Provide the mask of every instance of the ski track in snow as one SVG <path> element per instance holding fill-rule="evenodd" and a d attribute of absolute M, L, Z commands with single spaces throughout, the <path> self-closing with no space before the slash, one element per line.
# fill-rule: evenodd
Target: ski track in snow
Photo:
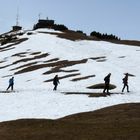
<path fill-rule="evenodd" d="M 140 55 L 139 51 L 135 51 L 139 48 L 135 46 L 119 45 L 101 41 L 72 41 L 64 39 L 59 38 L 54 35 L 38 33 L 38 31 L 56 32 L 52 30 L 44 30 L 37 30 L 34 34 L 29 36 L 25 34 L 20 38 L 29 38 L 28 40 L 22 43 L 15 46 L 14 45 L 15 49 L 8 50 L 1 53 L 0 57 L 0 61 L 6 60 L 2 64 L 1 62 L 0 67 L 4 66 L 9 65 L 18 60 L 23 59 L 18 57 L 10 57 L 17 53 L 28 52 L 25 58 L 32 58 L 31 53 L 36 52 L 49 53 L 50 55 L 44 58 L 37 60 L 32 60 L 28 62 L 23 62 L 1 69 L 0 70 L 0 91 L 1 89 L 0 98 L 0 122 L 4 121 L 13 120 L 24 118 L 36 118 L 57 119 L 69 115 L 82 112 L 92 111 L 109 106 L 116 105 L 116 104 L 140 102 L 140 88 L 139 84 L 140 80 L 140 58 L 139 60 Z M 53 91 L 53 86 L 52 82 L 45 83 L 44 81 L 53 78 L 55 74 L 43 75 L 43 73 L 51 69 L 51 67 L 44 68 L 29 72 L 17 75 L 15 75 L 15 92 L 7 93 L 2 92 L 7 88 L 8 84 L 9 77 L 2 78 L 4 77 L 2 76 L 13 75 L 16 70 L 11 71 L 11 69 L 33 62 L 39 62 L 36 64 L 42 64 L 43 62 L 54 58 L 58 58 L 61 60 L 67 60 L 71 61 L 76 60 L 88 59 L 87 63 L 75 65 L 61 69 L 66 70 L 79 70 L 80 76 L 71 77 L 64 79 L 60 80 L 60 84 L 58 86 L 58 91 Z M 129 77 L 130 93 L 121 94 L 117 95 L 113 95 L 105 97 L 91 98 L 86 95 L 66 95 L 62 92 L 92 92 L 90 93 L 102 92 L 102 90 L 93 90 L 85 88 L 94 84 L 102 83 L 104 78 L 110 71 L 112 74 L 111 79 L 111 83 L 116 85 L 118 87 L 110 92 L 120 93 L 122 88 L 122 79 L 126 72 L 133 74 L 136 77 Z M 82 77 L 95 74 L 96 76 L 88 79 L 75 82 L 70 81 L 74 78 Z M 102 62 L 98 62 L 88 58 L 97 57 L 102 57 L 106 57 L 106 61 Z M 58 75 L 59 77 L 69 74 L 64 72 L 59 72 Z M 119 58 L 123 56 L 126 57 Z"/>

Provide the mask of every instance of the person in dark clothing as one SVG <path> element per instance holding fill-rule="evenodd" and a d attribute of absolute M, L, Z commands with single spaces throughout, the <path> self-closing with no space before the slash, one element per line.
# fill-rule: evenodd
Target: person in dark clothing
<path fill-rule="evenodd" d="M 104 94 L 107 89 L 107 93 L 109 93 L 109 89 L 110 79 L 111 73 L 110 73 L 104 78 L 105 84 L 103 92 Z"/>
<path fill-rule="evenodd" d="M 57 90 L 58 83 L 60 83 L 59 80 L 58 75 L 56 75 L 53 80 L 54 88 L 53 90 Z"/>
<path fill-rule="evenodd" d="M 128 73 L 126 73 L 124 78 L 122 79 L 123 81 L 124 86 L 123 86 L 122 91 L 123 93 L 126 86 L 127 88 L 127 92 L 129 92 L 128 79 Z"/>
<path fill-rule="evenodd" d="M 11 90 L 13 90 L 14 82 L 14 77 L 13 77 L 9 79 L 9 85 L 7 89 L 8 90 L 11 86 Z"/>

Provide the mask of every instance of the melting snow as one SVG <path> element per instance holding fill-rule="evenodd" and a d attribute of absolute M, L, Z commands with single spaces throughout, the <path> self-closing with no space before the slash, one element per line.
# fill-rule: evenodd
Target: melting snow
<path fill-rule="evenodd" d="M 6 61 L 0 64 L 1 67 L 8 65 L 11 65 L 4 68 L 0 69 L 0 91 L 1 89 L 0 98 L 0 121 L 4 121 L 25 118 L 38 118 L 55 119 L 63 117 L 72 114 L 81 112 L 90 111 L 96 110 L 105 107 L 123 103 L 127 103 L 140 102 L 140 88 L 139 84 L 140 80 L 140 54 L 137 47 L 135 46 L 119 45 L 101 41 L 72 41 L 64 39 L 59 38 L 55 35 L 46 34 L 38 33 L 39 31 L 50 32 L 57 32 L 52 30 L 38 30 L 32 35 L 28 35 L 26 34 L 19 38 L 29 38 L 28 40 L 20 44 L 13 46 L 16 48 L 2 52 L 0 52 L 0 61 Z M 86 63 L 74 65 L 70 67 L 63 68 L 63 70 L 80 70 L 72 73 L 80 73 L 82 77 L 90 75 L 97 75 L 91 78 L 79 81 L 73 82 L 71 80 L 80 76 L 71 77 L 64 79 L 60 80 L 60 85 L 58 85 L 58 91 L 53 91 L 53 86 L 52 82 L 45 83 L 44 81 L 51 79 L 55 76 L 56 73 L 51 74 L 47 75 L 42 74 L 52 68 L 48 67 L 25 73 L 13 76 L 15 77 L 15 92 L 11 93 L 6 93 L 2 92 L 7 88 L 8 84 L 9 77 L 4 77 L 10 75 L 14 75 L 15 70 L 11 72 L 11 69 L 33 62 L 38 62 L 39 65 L 46 61 L 54 58 L 58 58 L 61 60 L 67 60 L 72 61 L 85 59 L 89 60 Z M 62 92 L 102 92 L 102 90 L 93 90 L 85 88 L 94 84 L 102 83 L 104 78 L 110 71 L 112 74 L 111 79 L 111 83 L 116 85 L 118 87 L 110 92 L 120 93 L 122 88 L 122 79 L 126 72 L 133 74 L 136 77 L 129 77 L 130 93 L 121 94 L 104 97 L 94 98 L 90 98 L 86 95 L 66 95 Z M 23 62 L 12 65 L 15 61 L 22 59 L 24 59 L 17 56 L 15 57 L 10 57 L 17 53 L 21 53 L 24 52 L 28 52 L 24 58 L 29 58 L 33 57 L 30 53 L 39 52 L 43 52 L 40 54 L 49 53 L 49 56 L 42 58 L 38 60 L 32 60 L 28 62 Z M 105 60 L 101 62 L 91 59 L 97 57 L 104 57 Z M 57 75 L 62 76 L 69 74 L 70 73 L 60 72 Z"/>

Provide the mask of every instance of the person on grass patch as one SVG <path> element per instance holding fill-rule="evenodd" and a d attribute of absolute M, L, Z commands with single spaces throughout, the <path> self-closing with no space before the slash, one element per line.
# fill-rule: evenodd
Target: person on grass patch
<path fill-rule="evenodd" d="M 58 75 L 56 75 L 53 80 L 54 88 L 53 90 L 57 90 L 58 83 L 60 83 L 59 80 Z"/>
<path fill-rule="evenodd" d="M 13 92 L 14 81 L 14 77 L 13 77 L 9 79 L 9 85 L 7 89 L 7 91 L 10 87 Z"/>
<path fill-rule="evenodd" d="M 123 81 L 124 86 L 123 86 L 122 91 L 123 93 L 126 86 L 127 88 L 127 92 L 129 92 L 128 79 L 128 73 L 126 73 L 124 78 L 122 79 Z"/>
<path fill-rule="evenodd" d="M 105 84 L 103 92 L 104 94 L 107 90 L 107 93 L 109 93 L 109 89 L 110 79 L 111 73 L 110 73 L 104 78 Z"/>

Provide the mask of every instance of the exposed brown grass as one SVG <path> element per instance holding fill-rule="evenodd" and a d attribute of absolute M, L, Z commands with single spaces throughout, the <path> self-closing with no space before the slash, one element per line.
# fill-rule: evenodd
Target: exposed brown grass
<path fill-rule="evenodd" d="M 119 56 L 121 57 L 117 57 L 120 58 L 125 58 L 127 56 Z"/>
<path fill-rule="evenodd" d="M 96 84 L 88 87 L 86 88 L 93 89 L 104 89 L 105 85 L 104 83 L 98 83 L 100 84 Z M 110 91 L 111 89 L 115 89 L 117 87 L 115 85 L 111 84 L 109 86 Z"/>
<path fill-rule="evenodd" d="M 34 119 L 28 119 L 12 121 L 0 123 L 0 140 L 139 140 L 140 138 L 140 104 L 136 103 L 138 104 L 126 104 L 118 105 L 102 109 L 92 112 L 81 113 L 74 115 L 69 116 L 61 119 L 56 120 Z"/>
<path fill-rule="evenodd" d="M 13 64 L 7 64 L 9 65 L 1 66 L 0 69 L 6 68 L 12 65 Z"/>
<path fill-rule="evenodd" d="M 88 79 L 96 76 L 94 75 L 90 75 L 88 76 L 80 77 L 72 79 L 71 81 L 78 81 Z"/>
<path fill-rule="evenodd" d="M 29 55 L 37 55 L 42 53 L 40 52 L 34 52 Z"/>
<path fill-rule="evenodd" d="M 22 65 L 13 69 L 11 69 L 11 71 L 16 70 L 27 67 L 37 64 L 37 62 L 33 62 L 31 63 L 27 63 L 29 64 Z"/>
<path fill-rule="evenodd" d="M 73 40 L 71 41 L 82 40 L 93 40 L 93 38 L 85 35 L 86 34 L 76 32 L 71 30 L 67 30 L 69 31 L 66 31 L 62 33 L 57 33 L 43 32 L 39 32 L 42 33 L 56 35 L 61 38 L 66 39 Z"/>
<path fill-rule="evenodd" d="M 105 56 L 102 56 L 98 57 L 92 57 L 88 59 L 96 60 L 105 59 L 107 57 Z"/>
<path fill-rule="evenodd" d="M 95 61 L 97 62 L 104 62 L 108 60 L 106 59 L 101 59 L 99 60 Z"/>
<path fill-rule="evenodd" d="M 4 63 L 6 61 L 0 61 L 0 63 Z"/>
<path fill-rule="evenodd" d="M 59 76 L 60 81 L 62 79 L 63 79 L 76 76 L 80 75 L 80 73 L 76 73 L 74 74 L 70 74 L 63 76 Z M 43 82 L 52 82 L 53 80 L 53 78 L 45 81 Z"/>
<path fill-rule="evenodd" d="M 46 57 L 50 54 L 47 53 L 46 53 L 39 55 L 35 55 L 35 56 L 31 58 L 27 58 L 21 59 L 17 61 L 13 62 L 13 64 L 15 64 L 23 62 L 28 62 L 29 61 L 38 59 Z"/>
<path fill-rule="evenodd" d="M 115 40 L 117 41 L 113 40 L 113 41 L 110 40 L 109 42 L 117 44 L 121 44 L 128 45 L 136 46 L 140 46 L 140 41 L 132 40 L 117 40 L 119 41 Z"/>
<path fill-rule="evenodd" d="M 17 53 L 11 56 L 14 57 L 19 57 L 26 56 L 24 55 L 29 53 L 27 52 L 20 52 L 22 53 Z"/>
<path fill-rule="evenodd" d="M 61 72 L 70 73 L 74 72 L 78 72 L 80 70 L 62 70 L 61 68 Z"/>
<path fill-rule="evenodd" d="M 19 44 L 29 39 L 27 38 L 21 38 L 23 39 L 18 39 L 12 42 L 9 43 L 14 43 L 9 45 L 8 45 L 4 47 L 0 47 L 0 52 L 6 51 L 12 49 L 16 48 L 12 46 L 14 46 Z"/>
<path fill-rule="evenodd" d="M 60 58 L 53 58 L 55 59 L 51 59 L 43 62 L 46 63 L 56 61 L 60 60 L 58 59 Z"/>
<path fill-rule="evenodd" d="M 50 74 L 60 72 L 65 72 L 65 71 L 61 69 L 64 68 L 75 65 L 85 63 L 87 62 L 87 59 L 82 59 L 84 60 L 70 61 L 66 60 L 62 61 L 59 61 L 55 63 L 55 67 L 54 65 L 53 68 L 51 70 L 44 73 L 42 74 Z"/>
<path fill-rule="evenodd" d="M 86 34 L 79 33 L 71 30 L 67 30 L 69 31 L 66 31 L 62 33 L 57 33 L 43 32 L 39 32 L 42 33 L 51 34 L 56 35 L 61 38 L 68 39 L 73 41 L 80 40 L 90 40 L 103 41 L 95 37 L 84 35 Z M 136 46 L 140 46 L 140 41 L 130 40 L 103 40 L 105 41 L 117 44 L 131 45 Z"/>
<path fill-rule="evenodd" d="M 51 70 L 44 73 L 45 74 L 49 74 L 59 72 L 61 68 L 63 68 L 71 66 L 78 64 L 86 63 L 87 61 L 87 59 L 85 59 L 81 60 L 73 61 L 63 60 L 51 63 L 45 64 L 40 64 L 31 66 L 24 68 L 23 69 L 16 72 L 15 73 L 15 74 L 19 74 L 32 71 L 47 67 L 52 67 L 52 69 Z"/>
<path fill-rule="evenodd" d="M 2 52 L 10 50 L 15 49 L 15 47 L 10 47 L 12 48 L 8 48 L 6 49 L 0 50 L 0 52 Z"/>
<path fill-rule="evenodd" d="M 46 53 L 39 55 L 35 55 L 34 57 L 30 58 L 24 58 L 14 62 L 12 64 L 4 65 L 6 66 L 1 66 L 0 69 L 1 69 L 17 64 L 23 62 L 28 62 L 29 61 L 38 59 L 46 57 L 50 54 L 47 53 Z M 17 69 L 25 67 L 30 66 L 37 63 L 38 62 L 34 62 L 32 63 L 26 64 L 10 70 L 17 70 Z M 12 56 L 20 56 L 24 54 L 26 54 L 26 52 L 21 52 L 23 53 L 19 53 Z"/>
<path fill-rule="evenodd" d="M 96 62 L 103 62 L 107 61 L 106 56 L 102 56 L 98 57 L 92 57 L 88 59 L 96 60 Z"/>

